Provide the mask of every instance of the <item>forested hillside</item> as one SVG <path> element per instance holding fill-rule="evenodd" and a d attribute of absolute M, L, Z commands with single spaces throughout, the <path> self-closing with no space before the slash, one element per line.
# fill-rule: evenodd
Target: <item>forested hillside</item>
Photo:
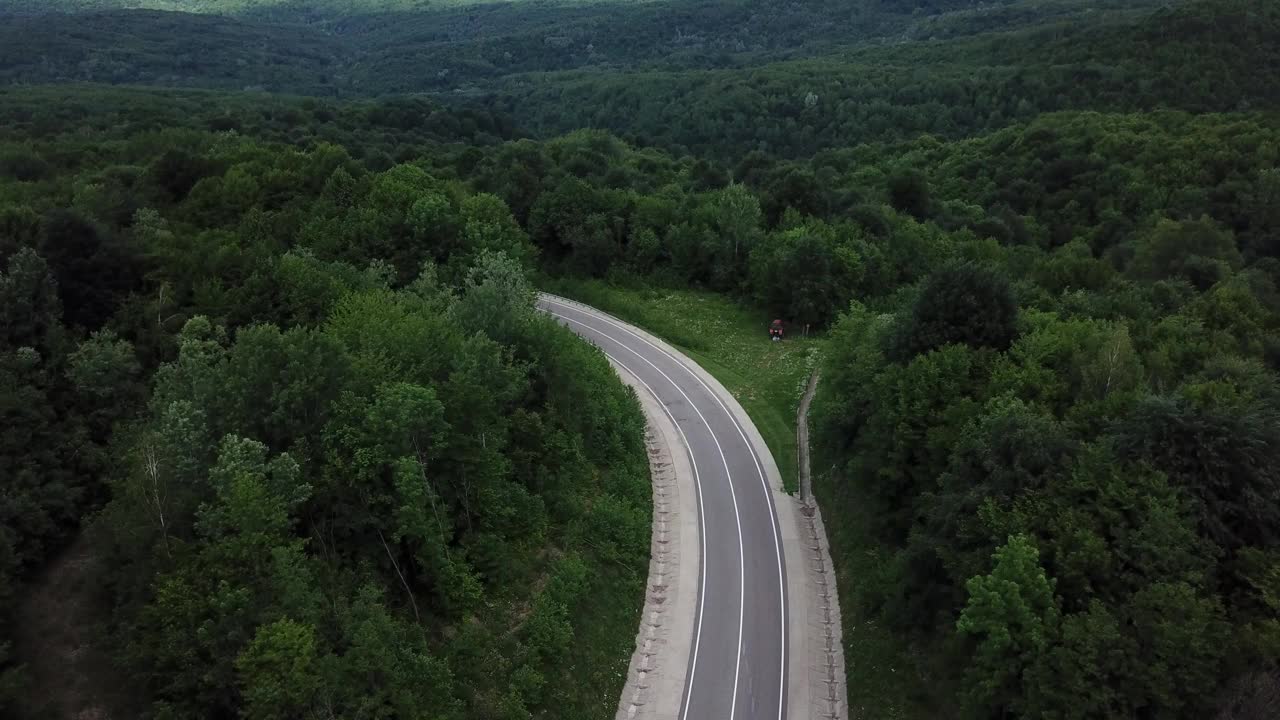
<path fill-rule="evenodd" d="M 89 12 L 61 15 L 52 23 L 45 13 L 59 5 L 42 3 L 43 12 L 0 0 L 0 12 L 19 12 L 0 26 L 0 83 L 93 82 L 234 89 L 261 88 L 273 91 L 342 97 L 408 92 L 464 94 L 511 90 L 498 82 L 532 73 L 575 70 L 610 73 L 629 70 L 676 72 L 761 66 L 788 59 L 822 56 L 847 47 L 976 34 L 1065 18 L 1088 27 L 1135 16 L 1135 10 L 1159 6 L 1158 0 L 1020 0 L 1008 3 L 938 3 L 935 10 L 959 10 L 938 15 L 914 2 L 848 2 L 844 0 L 800 0 L 784 4 L 761 0 L 727 3 L 710 0 L 664 0 L 652 2 L 512 3 L 433 7 L 429 12 L 391 11 L 376 3 L 343 5 L 343 11 L 312 4 L 284 4 L 272 11 L 207 15 L 152 11 L 120 11 L 102 3 Z M 563 84 L 559 78 L 546 78 L 553 87 Z"/>
<path fill-rule="evenodd" d="M 17 12 L 39 13 L 105 10 L 154 10 L 206 14 L 250 14 L 278 12 L 305 13 L 308 9 L 327 11 L 357 8 L 371 12 L 403 11 L 471 4 L 477 4 L 483 0 L 356 0 L 352 2 L 340 0 L 314 0 L 304 3 L 299 0 L 4 0 L 4 7 Z"/>
<path fill-rule="evenodd" d="M 1184 2 L 814 2 L 529 4 L 415 10 L 391 1 L 354 14 L 206 2 L 207 15 L 113 11 L 5 19 L 0 35 L 0 345 L 0 713 L 40 718 L 61 684 L 36 639 L 5 643 L 45 570 L 75 538 L 90 546 L 104 581 L 90 586 L 94 646 L 118 667 L 133 706 L 108 708 L 120 717 L 612 717 L 631 646 L 647 568 L 649 496 L 639 410 L 600 356 L 531 311 L 531 287 L 552 277 L 593 278 L 627 287 L 702 288 L 823 333 L 823 380 L 814 406 L 815 476 L 839 585 L 853 718 L 1271 718 L 1280 683 L 1280 63 L 1280 9 L 1265 0 Z"/>
<path fill-rule="evenodd" d="M 1142 119 L 1085 115 L 1055 117 L 968 143 L 903 147 L 893 160 L 907 166 L 898 203 L 945 226 L 967 213 L 970 240 L 937 258 L 920 284 L 884 301 L 863 293 L 833 329 L 817 411 L 828 472 L 818 482 L 826 508 L 854 521 L 834 526 L 833 542 L 847 560 L 844 597 L 857 617 L 876 619 L 916 648 L 913 680 L 900 682 L 906 706 L 934 707 L 935 698 L 904 686 L 934 676 L 976 716 L 1159 717 L 1266 717 L 1276 683 L 1276 478 L 1277 305 L 1274 205 L 1278 145 L 1275 120 L 1165 115 Z M 1004 219 L 981 218 L 983 208 L 1003 208 Z"/>
<path fill-rule="evenodd" d="M 912 138 L 925 133 L 950 139 L 990 131 L 1052 111 L 1086 110 L 1130 112 L 1168 108 L 1197 112 L 1279 108 L 1280 51 L 1272 40 L 1280 34 L 1280 6 L 1256 0 L 1214 0 L 1156 13 L 1134 23 L 1050 25 L 1008 34 L 983 35 L 937 43 L 907 43 L 888 48 L 866 48 L 804 60 L 771 63 L 754 70 L 648 70 L 631 73 L 575 72 L 514 78 L 494 104 L 517 117 L 523 126 L 537 133 L 557 133 L 584 126 L 605 129 L 642 144 L 653 144 L 701 156 L 735 159 L 752 150 L 787 158 L 806 157 L 827 147 Z"/>
<path fill-rule="evenodd" d="M 911 138 L 923 133 L 959 138 L 1061 110 L 1138 111 L 1166 108 L 1193 111 L 1275 108 L 1280 59 L 1272 39 L 1280 28 L 1280 9 L 1260 0 L 1213 0 L 1142 13 L 1157 3 L 1026 1 L 941 14 L 905 13 L 902 5 L 862 5 L 814 0 L 793 5 L 695 2 L 560 6 L 522 3 L 420 13 L 369 13 L 316 18 L 194 15 L 157 12 L 106 12 L 63 16 L 54 24 L 41 15 L 12 17 L 0 29 L 0 83 L 87 82 L 262 90 L 337 97 L 434 92 L 447 102 L 496 109 L 532 133 L 550 137 L 584 127 L 606 129 L 636 143 L 728 161 L 755 149 L 782 157 L 808 156 L 826 147 Z"/>
<path fill-rule="evenodd" d="M 89 532 L 104 566 L 109 645 L 150 715 L 294 717 L 321 708 L 337 714 L 452 717 L 600 717 L 614 705 L 633 636 L 647 565 L 649 492 L 639 409 L 601 356 L 534 311 L 527 278 L 537 253 L 502 201 L 410 164 L 384 168 L 375 137 L 361 164 L 336 145 L 315 142 L 309 150 L 207 130 L 203 125 L 229 115 L 168 117 L 170 99 L 135 95 L 127 103 L 136 118 L 150 101 L 163 131 L 99 121 L 112 117 L 86 93 L 82 115 L 38 119 L 43 129 L 0 150 L 0 225 L 5 497 L 0 509 L 4 588 L 31 574 L 101 506 Z M 9 662 L 4 699 L 21 698 L 32 677 Z M 38 685 L 45 693 L 22 704 L 31 718 L 59 691 Z M 6 115 L 24 115 L 23 100 L 4 97 Z M 4 596 L 6 625 L 18 596 Z M 272 113 L 245 103 L 247 116 Z"/>

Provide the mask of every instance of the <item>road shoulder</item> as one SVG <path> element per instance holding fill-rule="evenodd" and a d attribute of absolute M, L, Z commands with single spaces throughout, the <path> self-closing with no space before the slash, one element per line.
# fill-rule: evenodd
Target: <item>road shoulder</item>
<path fill-rule="evenodd" d="M 616 720 L 676 720 L 679 715 L 691 649 L 698 591 L 699 539 L 695 481 L 687 450 L 674 424 L 657 399 L 626 368 L 612 363 L 622 382 L 634 389 L 647 419 L 646 440 L 653 491 L 653 513 L 650 568 L 642 617 L 628 674 L 616 715 Z"/>

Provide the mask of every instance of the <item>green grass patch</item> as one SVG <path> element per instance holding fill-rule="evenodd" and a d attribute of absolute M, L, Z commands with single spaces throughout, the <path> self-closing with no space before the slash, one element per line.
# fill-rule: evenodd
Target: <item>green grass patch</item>
<path fill-rule="evenodd" d="M 717 293 L 647 287 L 623 288 L 596 281 L 560 279 L 549 284 L 547 289 L 599 308 L 659 336 L 680 349 L 722 383 L 746 410 L 767 444 L 781 472 L 785 488 L 792 493 L 798 489 L 796 457 L 796 412 L 811 368 L 822 342 L 818 337 L 805 338 L 792 334 L 782 343 L 772 343 L 767 336 L 767 325 L 772 318 L 766 312 L 740 304 Z"/>

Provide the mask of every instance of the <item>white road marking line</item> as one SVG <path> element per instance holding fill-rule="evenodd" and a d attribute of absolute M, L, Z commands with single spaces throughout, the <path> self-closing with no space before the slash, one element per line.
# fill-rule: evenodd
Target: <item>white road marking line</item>
<path fill-rule="evenodd" d="M 787 620 L 785 582 L 783 575 L 783 564 L 780 537 L 776 516 L 776 509 L 768 483 L 761 463 L 753 445 L 748 441 L 742 428 L 737 419 L 720 398 L 697 374 L 674 355 L 635 332 L 625 325 L 594 309 L 584 305 L 572 305 L 551 296 L 544 295 L 543 299 L 549 303 L 572 309 L 600 320 L 620 329 L 661 353 L 678 364 L 705 389 L 709 392 L 730 418 L 744 443 L 749 449 L 756 465 L 770 511 L 778 570 L 781 610 L 781 643 L 782 661 L 780 670 L 778 719 L 782 720 L 784 711 L 787 641 L 786 626 Z"/>
<path fill-rule="evenodd" d="M 731 474 L 723 448 L 709 422 L 681 387 L 668 375 L 655 364 L 636 350 L 607 333 L 572 318 L 552 312 L 554 316 L 588 329 L 610 340 L 634 354 L 666 379 L 681 395 L 703 423 L 716 446 L 724 467 L 733 505 L 738 538 L 740 577 L 740 593 L 738 639 L 730 720 L 735 717 L 741 664 L 745 615 L 745 560 L 739 508 Z M 690 670 L 689 687 L 681 717 L 686 718 L 693 694 L 698 656 L 697 649 L 702 627 L 702 611 L 700 608 L 698 628 L 695 638 L 695 650 Z M 703 590 L 700 604 L 705 603 L 705 529 L 703 534 L 704 554 L 703 571 L 704 575 Z"/>
<path fill-rule="evenodd" d="M 652 396 L 679 433 L 693 468 L 698 505 L 699 523 L 699 542 L 701 551 L 699 601 L 697 624 L 689 681 L 689 692 L 686 696 L 685 712 L 687 712 L 687 703 L 692 694 L 693 670 L 696 666 L 705 601 L 706 570 L 707 566 L 706 557 L 705 524 L 700 476 L 693 450 L 682 428 L 659 395 L 628 365 L 597 346 L 605 356 L 631 374 Z M 569 321 L 568 318 L 551 313 L 555 317 Z"/>

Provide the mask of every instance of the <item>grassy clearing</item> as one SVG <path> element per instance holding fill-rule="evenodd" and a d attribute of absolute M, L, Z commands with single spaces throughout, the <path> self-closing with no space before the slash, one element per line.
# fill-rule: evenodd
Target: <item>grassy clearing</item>
<path fill-rule="evenodd" d="M 820 338 L 791 336 L 783 343 L 770 343 L 765 330 L 770 319 L 766 313 L 739 304 L 723 296 L 708 292 L 651 288 L 623 288 L 596 281 L 561 280 L 551 284 L 547 289 L 589 304 L 635 324 L 675 345 L 722 383 L 742 405 L 769 446 L 789 492 L 797 491 L 796 448 L 796 413 L 804 387 L 821 342 Z"/>

